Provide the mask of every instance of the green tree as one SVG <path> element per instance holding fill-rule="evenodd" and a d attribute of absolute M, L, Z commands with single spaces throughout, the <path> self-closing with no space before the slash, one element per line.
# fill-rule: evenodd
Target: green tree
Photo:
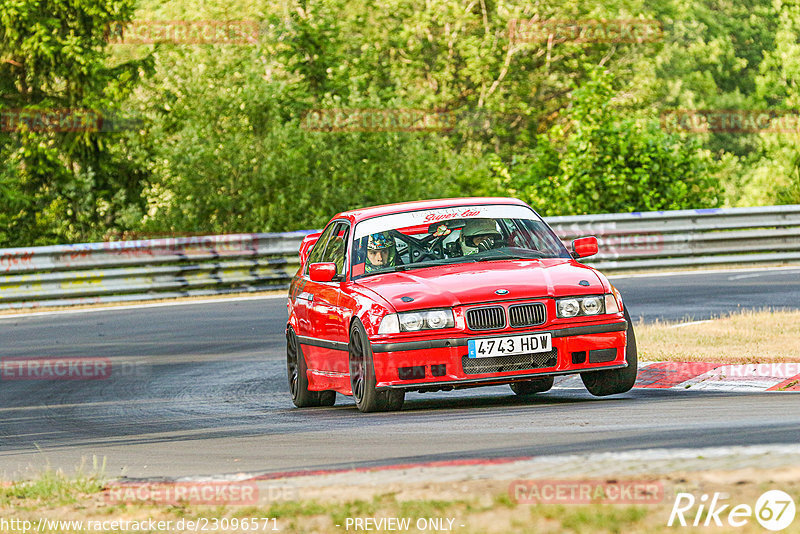
<path fill-rule="evenodd" d="M 108 118 L 122 116 L 120 104 L 129 96 L 148 61 L 133 61 L 112 65 L 107 62 L 106 31 L 111 22 L 130 20 L 134 3 L 130 0 L 57 0 L 45 2 L 37 0 L 1 0 L 0 8 L 0 112 L 5 114 L 7 125 L 0 134 L 0 159 L 6 163 L 0 170 L 0 203 L 4 207 L 0 223 L 0 244 L 9 245 L 74 241 L 100 237 L 104 228 L 134 224 L 138 218 L 142 171 L 128 156 L 127 144 L 136 140 L 129 134 L 92 131 L 83 126 L 61 129 L 23 121 L 22 125 L 14 118 L 19 111 L 30 117 L 41 117 L 54 110 L 73 110 L 73 118 L 85 110 L 97 111 L 105 120 L 105 129 L 110 129 Z"/>
<path fill-rule="evenodd" d="M 193 63 L 162 57 L 158 61 L 176 61 L 147 82 L 149 99 L 142 106 L 150 111 L 148 138 L 154 140 L 151 174 L 160 178 L 147 189 L 148 209 L 144 219 L 145 231 L 156 233 L 188 231 L 218 233 L 257 231 L 279 231 L 313 227 L 323 225 L 334 213 L 359 206 L 454 195 L 461 189 L 457 178 L 475 173 L 469 159 L 452 151 L 444 138 L 435 134 L 407 132 L 317 132 L 304 129 L 300 114 L 286 114 L 295 104 L 296 87 L 265 79 L 255 67 L 260 51 L 245 49 L 211 54 L 194 57 Z M 354 107 L 370 107 L 369 103 L 354 103 Z"/>
<path fill-rule="evenodd" d="M 669 0 L 655 4 L 637 0 L 591 0 L 587 2 L 415 0 L 284 0 L 273 4 L 246 0 L 173 1 L 138 0 L 134 16 L 133 0 L 0 0 L 0 107 L 6 110 L 74 107 L 137 112 L 144 120 L 139 130 L 123 133 L 0 131 L 0 244 L 48 243 L 92 239 L 128 230 L 162 232 L 287 230 L 320 225 L 333 212 L 362 205 L 436 196 L 493 194 L 522 196 L 547 213 L 587 213 L 790 201 L 797 173 L 795 137 L 784 135 L 676 134 L 659 129 L 658 114 L 673 108 L 796 109 L 797 8 L 794 1 Z M 251 46 L 173 44 L 108 47 L 103 34 L 107 23 L 134 17 L 141 20 L 256 20 L 263 30 Z M 461 119 L 453 131 L 426 134 L 405 132 L 329 133 L 303 130 L 301 117 L 312 108 L 423 108 L 456 113 Z M 509 27 L 515 20 L 657 19 L 663 23 L 664 41 L 650 43 L 521 41 L 510 38 Z"/>
<path fill-rule="evenodd" d="M 571 104 L 562 122 L 555 125 L 540 138 L 535 150 L 512 165 L 506 186 L 528 201 L 542 213 L 550 215 L 680 209 L 689 206 L 716 206 L 720 203 L 711 161 L 696 139 L 681 140 L 678 136 L 662 131 L 658 119 L 639 119 L 623 114 L 614 101 L 613 76 L 599 69 L 590 74 L 590 80 L 574 91 Z"/>
<path fill-rule="evenodd" d="M 766 51 L 756 80 L 757 92 L 762 99 L 779 112 L 784 112 L 794 117 L 794 124 L 798 124 L 797 111 L 800 107 L 800 4 L 795 1 L 787 1 L 777 4 L 778 26 L 776 33 L 774 50 Z M 749 185 L 752 187 L 747 196 L 765 202 L 800 203 L 800 151 L 797 146 L 800 129 L 796 129 L 794 133 L 766 134 L 761 136 L 763 150 L 758 164 L 751 166 Z"/>

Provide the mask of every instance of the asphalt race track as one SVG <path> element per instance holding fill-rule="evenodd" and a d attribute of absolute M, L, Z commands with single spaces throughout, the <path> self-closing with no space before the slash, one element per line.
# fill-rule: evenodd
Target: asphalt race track
<path fill-rule="evenodd" d="M 55 356 L 109 358 L 115 371 L 106 379 L 73 381 L 0 380 L 0 475 L 19 476 L 50 466 L 71 470 L 82 463 L 91 468 L 92 457 L 105 458 L 107 476 L 152 477 L 253 473 L 476 457 L 508 457 L 650 448 L 800 443 L 800 416 L 795 395 L 787 393 L 740 394 L 667 390 L 635 390 L 622 396 L 598 399 L 581 390 L 559 389 L 533 399 L 517 399 L 507 386 L 443 393 L 409 394 L 402 413 L 360 414 L 349 398 L 338 396 L 335 408 L 295 410 L 288 396 L 284 357 L 285 299 L 278 298 L 0 319 L 0 358 Z M 742 308 L 800 308 L 800 268 L 794 269 L 685 274 L 678 276 L 632 277 L 614 279 L 635 319 L 697 320 Z"/>
<path fill-rule="evenodd" d="M 632 317 L 652 321 L 658 319 L 672 321 L 701 320 L 726 314 L 742 309 L 800 309 L 800 265 L 796 268 L 781 268 L 754 270 L 730 270 L 702 273 L 684 273 L 665 276 L 654 276 L 610 277 L 612 282 L 620 291 Z"/>

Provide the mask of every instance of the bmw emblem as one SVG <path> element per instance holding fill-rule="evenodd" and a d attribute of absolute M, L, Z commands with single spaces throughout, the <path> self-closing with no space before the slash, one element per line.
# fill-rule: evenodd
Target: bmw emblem
<path fill-rule="evenodd" d="M 498 289 L 494 292 L 498 295 L 505 295 L 509 293 L 510 292 L 506 289 Z"/>

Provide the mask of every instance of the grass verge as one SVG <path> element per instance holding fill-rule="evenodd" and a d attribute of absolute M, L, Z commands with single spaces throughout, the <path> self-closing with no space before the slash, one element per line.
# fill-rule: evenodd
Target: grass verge
<path fill-rule="evenodd" d="M 0 513 L 5 518 L 37 524 L 44 518 L 62 521 L 83 521 L 82 525 L 61 525 L 49 521 L 47 532 L 113 531 L 118 532 L 144 531 L 140 525 L 147 521 L 171 521 L 170 528 L 149 531 L 192 531 L 187 521 L 206 522 L 204 531 L 310 533 L 353 532 L 355 518 L 407 520 L 407 532 L 449 531 L 466 534 L 477 533 L 647 533 L 674 532 L 676 528 L 667 525 L 678 492 L 689 492 L 699 500 L 702 495 L 721 494 L 721 504 L 754 506 L 759 496 L 768 490 L 779 489 L 789 494 L 796 502 L 800 502 L 800 469 L 795 468 L 788 475 L 786 469 L 693 472 L 640 477 L 635 480 L 601 478 L 590 483 L 597 484 L 649 483 L 661 487 L 658 498 L 649 503 L 629 504 L 598 503 L 578 504 L 563 500 L 556 504 L 518 503 L 509 480 L 475 480 L 463 482 L 431 483 L 411 497 L 408 491 L 383 491 L 374 485 L 364 491 L 362 498 L 318 498 L 304 500 L 301 491 L 291 500 L 244 506 L 207 506 L 187 504 L 109 503 L 97 479 L 90 477 L 66 478 L 53 472 L 31 481 L 3 486 Z M 752 516 L 743 527 L 735 528 L 736 533 L 765 532 Z M 96 525 L 119 521 L 117 528 L 86 529 L 90 520 Z M 696 531 L 690 527 L 697 510 L 697 505 L 684 515 L 690 526 L 679 530 Z M 372 523 L 372 531 L 392 531 Z M 254 529 L 249 518 L 259 518 Z M 783 532 L 799 532 L 791 527 Z M 723 526 L 716 531 L 731 531 Z M 23 531 L 6 528 L 10 533 Z M 347 487 L 350 496 L 355 488 Z M 177 527 L 182 519 L 184 528 Z M 249 526 L 242 527 L 246 518 Z"/>
<path fill-rule="evenodd" d="M 650 361 L 717 362 L 729 364 L 762 363 L 800 361 L 800 311 L 742 311 L 730 315 L 694 324 L 667 323 L 659 322 L 647 324 L 641 323 L 635 326 L 639 356 L 641 360 Z"/>

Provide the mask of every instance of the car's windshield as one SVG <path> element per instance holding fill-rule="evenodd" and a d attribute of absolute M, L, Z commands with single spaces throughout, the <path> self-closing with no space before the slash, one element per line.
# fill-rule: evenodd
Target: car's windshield
<path fill-rule="evenodd" d="M 355 228 L 351 270 L 353 279 L 389 271 L 401 271 L 447 264 L 465 263 L 512 259 L 535 259 L 561 257 L 568 258 L 569 254 L 561 242 L 537 215 L 527 207 L 515 205 L 479 205 L 422 210 L 375 217 L 361 222 Z"/>

